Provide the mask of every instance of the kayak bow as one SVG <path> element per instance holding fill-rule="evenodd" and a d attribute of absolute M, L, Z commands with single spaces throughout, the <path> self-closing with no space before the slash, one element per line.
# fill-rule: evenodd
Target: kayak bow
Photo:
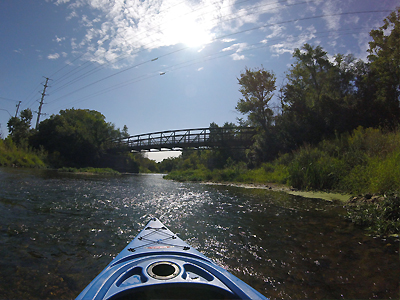
<path fill-rule="evenodd" d="M 178 237 L 156 218 L 152 218 L 146 226 L 117 256 L 80 294 L 76 299 L 215 299 L 268 299 L 260 293 L 230 273 L 190 246 Z"/>

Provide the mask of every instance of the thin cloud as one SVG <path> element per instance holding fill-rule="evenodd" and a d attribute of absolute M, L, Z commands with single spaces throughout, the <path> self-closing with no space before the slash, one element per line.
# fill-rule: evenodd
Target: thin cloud
<path fill-rule="evenodd" d="M 66 39 L 65 37 L 61 37 L 61 38 L 56 35 L 55 37 L 56 38 L 52 40 L 55 41 L 58 43 L 60 43 Z"/>
<path fill-rule="evenodd" d="M 55 5 L 59 5 L 64 4 L 69 2 L 71 0 L 57 0 L 55 3 Z"/>
<path fill-rule="evenodd" d="M 237 53 L 235 53 L 231 55 L 232 59 L 235 60 L 244 60 L 245 58 L 245 56 L 243 54 L 241 55 Z"/>
<path fill-rule="evenodd" d="M 84 31 L 83 38 L 72 37 L 70 41 L 74 52 L 83 52 L 83 59 L 102 64 L 108 63 L 115 64 L 119 57 L 127 58 L 131 61 L 143 50 L 150 51 L 164 47 L 174 46 L 179 44 L 203 49 L 221 36 L 227 36 L 220 41 L 224 43 L 236 42 L 238 46 L 246 37 L 241 36 L 227 37 L 232 33 L 245 32 L 250 28 L 260 26 L 258 32 L 265 32 L 264 40 L 260 37 L 261 43 L 268 44 L 271 40 L 286 39 L 285 41 L 269 46 L 275 55 L 293 51 L 301 43 L 308 42 L 315 37 L 315 29 L 310 30 L 310 24 L 303 24 L 300 19 L 318 15 L 325 15 L 322 19 L 329 31 L 334 32 L 340 30 L 343 24 L 357 24 L 360 19 L 356 16 L 343 18 L 337 14 L 345 9 L 343 2 L 338 0 L 274 1 L 267 0 L 255 1 L 215 0 L 184 1 L 180 0 L 132 0 L 128 1 L 116 0 L 58 0 L 54 3 L 59 6 L 64 5 L 71 11 L 67 19 L 78 18 L 80 29 Z M 245 48 L 237 49 L 231 57 L 236 60 L 245 58 L 243 54 L 238 54 Z M 330 46 L 335 47 L 339 35 L 334 33 L 330 37 Z M 291 24 L 281 24 L 290 19 L 299 19 Z M 296 13 L 295 17 L 291 16 L 289 12 L 291 6 Z M 56 42 L 60 43 L 62 38 L 57 37 Z M 248 31 L 247 36 L 251 35 L 254 31 Z M 228 51 L 229 46 L 222 51 Z"/>
<path fill-rule="evenodd" d="M 323 18 L 325 19 L 328 29 L 333 30 L 339 30 L 340 28 L 340 19 L 341 17 L 337 15 L 333 16 L 335 14 L 341 13 L 342 11 L 341 7 L 339 5 L 343 2 L 339 1 L 334 2 L 330 0 L 324 3 L 322 10 L 326 17 Z"/>
<path fill-rule="evenodd" d="M 315 32 L 316 34 L 316 30 L 314 26 L 310 26 L 304 30 L 303 29 L 303 33 L 296 37 L 292 36 L 293 35 L 286 36 L 285 41 L 270 46 L 270 51 L 276 55 L 280 55 L 286 53 L 293 53 L 294 49 L 297 48 L 301 48 L 304 44 L 309 42 L 312 39 L 316 37 Z"/>
<path fill-rule="evenodd" d="M 141 0 L 123 1 L 93 0 L 59 0 L 54 3 L 60 5 L 65 4 L 71 11 L 67 19 L 78 17 L 82 27 L 87 28 L 83 39 L 79 41 L 75 39 L 71 40 L 72 47 L 76 50 L 79 48 L 86 53 L 85 58 L 100 63 L 112 61 L 117 55 L 133 55 L 143 49 L 150 50 L 182 43 L 189 45 L 201 38 L 204 45 L 210 42 L 216 36 L 216 32 L 222 32 L 227 33 L 236 31 L 246 24 L 256 24 L 262 14 L 274 14 L 278 8 L 278 4 L 271 5 L 267 0 L 250 4 L 246 3 L 238 5 L 234 1 L 220 0 L 205 0 L 198 2 L 174 0 Z M 97 13 L 95 15 L 89 14 L 87 9 L 82 15 L 83 5 Z M 258 12 L 262 6 L 269 11 Z M 224 39 L 224 42 L 230 42 L 235 39 Z"/>
<path fill-rule="evenodd" d="M 243 50 L 247 49 L 248 45 L 247 43 L 239 43 L 232 45 L 221 50 L 222 52 L 231 51 L 235 51 L 235 53 L 231 54 L 230 57 L 232 57 L 233 60 L 244 60 L 245 58 L 246 57 L 242 54 L 240 54 Z"/>
<path fill-rule="evenodd" d="M 359 20 L 360 22 L 360 17 L 356 15 L 352 16 L 348 17 L 349 18 L 345 20 L 345 24 L 358 24 Z"/>
<path fill-rule="evenodd" d="M 52 54 L 50 54 L 46 57 L 51 60 L 55 60 L 59 58 L 60 56 L 60 54 L 56 53 Z"/>
<path fill-rule="evenodd" d="M 369 48 L 369 43 L 371 39 L 369 33 L 365 32 L 352 36 L 357 40 L 360 51 L 360 52 L 355 54 L 357 57 L 364 61 L 367 61 L 368 54 L 367 51 Z"/>
<path fill-rule="evenodd" d="M 270 39 L 279 38 L 277 37 L 282 37 L 284 36 L 285 28 L 284 26 L 278 25 L 274 25 L 269 28 L 272 32 L 265 37 L 266 38 L 262 40 L 261 43 L 267 44 Z"/>

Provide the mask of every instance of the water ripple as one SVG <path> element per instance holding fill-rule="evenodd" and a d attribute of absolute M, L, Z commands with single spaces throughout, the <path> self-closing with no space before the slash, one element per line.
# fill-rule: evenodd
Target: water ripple
<path fill-rule="evenodd" d="M 110 177 L 61 175 L 50 171 L 0 169 L 0 207 L 2 214 L 0 221 L 0 277 L 0 299 L 70 299 L 75 297 L 143 227 L 151 216 L 157 216 L 183 239 L 225 268 L 273 299 L 324 298 L 396 298 L 399 293 L 400 264 L 398 258 L 398 241 L 384 241 L 365 236 L 363 232 L 341 217 L 343 210 L 329 203 L 316 199 L 307 199 L 276 192 L 172 182 L 153 175 Z"/>

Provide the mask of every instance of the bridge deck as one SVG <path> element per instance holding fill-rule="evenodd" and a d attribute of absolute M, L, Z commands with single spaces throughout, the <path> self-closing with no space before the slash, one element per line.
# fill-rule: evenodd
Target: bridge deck
<path fill-rule="evenodd" d="M 143 151 L 160 150 L 179 150 L 187 148 L 204 148 L 227 147 L 237 147 L 248 148 L 252 143 L 252 139 L 255 133 L 255 129 L 251 127 L 243 127 L 239 128 L 202 128 L 164 131 L 151 133 L 136 135 L 114 141 L 114 145 L 115 147 L 138 152 Z"/>

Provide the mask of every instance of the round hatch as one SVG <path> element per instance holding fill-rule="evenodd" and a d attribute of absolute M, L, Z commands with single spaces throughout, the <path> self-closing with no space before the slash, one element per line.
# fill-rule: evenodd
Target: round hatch
<path fill-rule="evenodd" d="M 150 265 L 147 270 L 147 273 L 153 278 L 161 280 L 168 280 L 174 278 L 179 274 L 180 270 L 179 266 L 177 264 L 170 262 L 164 261 L 160 261 L 162 262 L 157 262 Z"/>

